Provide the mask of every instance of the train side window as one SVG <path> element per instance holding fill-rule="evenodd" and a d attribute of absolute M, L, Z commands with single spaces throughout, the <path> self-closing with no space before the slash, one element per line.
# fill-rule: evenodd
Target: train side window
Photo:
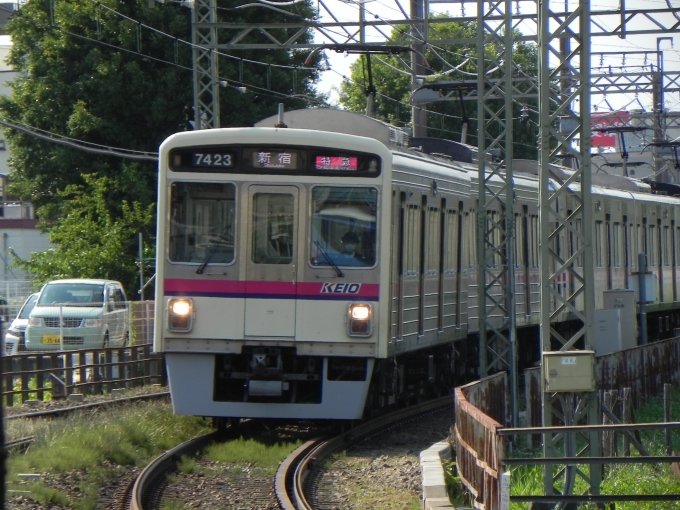
<path fill-rule="evenodd" d="M 437 208 L 429 207 L 427 215 L 427 229 L 428 227 L 427 240 L 428 244 L 427 253 L 426 270 L 428 274 L 437 274 L 440 267 L 440 253 L 439 244 L 441 241 L 441 216 Z"/>
<path fill-rule="evenodd" d="M 672 261 L 672 253 L 671 232 L 669 226 L 663 226 L 663 266 L 670 266 Z"/>
<path fill-rule="evenodd" d="M 446 214 L 447 245 L 445 255 L 445 262 L 444 269 L 447 274 L 454 274 L 456 270 L 458 258 L 458 252 L 460 244 L 460 241 L 458 229 L 458 216 L 456 210 L 449 209 Z"/>
<path fill-rule="evenodd" d="M 576 253 L 577 253 L 576 260 L 576 267 L 583 267 L 583 259 L 584 261 L 583 252 L 583 237 L 582 224 L 581 220 L 576 220 L 574 223 L 574 230 L 575 230 L 573 246 Z"/>
<path fill-rule="evenodd" d="M 412 276 L 418 274 L 420 265 L 421 241 L 422 240 L 421 233 L 420 208 L 418 205 L 410 204 L 407 208 L 407 216 L 406 221 L 407 229 L 406 236 L 407 242 L 405 247 L 406 253 L 406 274 Z"/>
<path fill-rule="evenodd" d="M 645 253 L 647 253 L 646 248 L 644 230 L 642 224 L 637 224 L 636 231 L 637 229 L 636 236 L 637 242 L 636 247 L 638 252 L 634 254 L 634 258 L 636 261 L 638 253 Z"/>
<path fill-rule="evenodd" d="M 631 266 L 630 251 L 631 249 L 629 245 L 630 241 L 630 237 L 629 230 L 627 222 L 627 218 L 625 215 L 623 218 L 622 230 L 623 256 L 624 258 L 623 263 L 626 268 L 632 267 Z"/>
<path fill-rule="evenodd" d="M 648 257 L 648 261 L 647 259 L 648 266 L 656 266 L 658 261 L 658 251 L 657 230 L 655 225 L 648 225 L 647 228 L 648 240 L 647 238 Z"/>
<path fill-rule="evenodd" d="M 539 267 L 540 256 L 539 251 L 539 219 L 538 215 L 530 215 L 530 246 L 529 255 L 531 267 L 535 268 Z"/>
<path fill-rule="evenodd" d="M 474 223 L 475 215 L 473 209 L 470 212 L 465 214 L 465 238 L 468 249 L 466 255 L 467 257 L 466 264 L 469 268 L 473 268 L 476 266 L 477 254 L 476 229 Z"/>
<path fill-rule="evenodd" d="M 614 223 L 613 228 L 612 236 L 613 236 L 612 245 L 612 249 L 613 267 L 621 267 L 622 261 L 621 229 L 621 223 Z"/>
<path fill-rule="evenodd" d="M 524 239 L 524 226 L 522 221 L 522 217 L 519 213 L 515 213 L 514 218 L 514 226 L 513 247 L 514 259 L 515 267 L 520 267 L 524 265 L 524 253 L 521 248 L 522 244 L 522 239 Z"/>
<path fill-rule="evenodd" d="M 234 262 L 235 224 L 235 185 L 227 183 L 174 182 L 171 186 L 170 195 L 171 211 L 170 211 L 168 256 L 171 261 L 200 263 L 209 257 L 210 264 Z"/>
<path fill-rule="evenodd" d="M 595 262 L 597 267 L 604 267 L 604 258 L 603 221 L 595 221 Z"/>

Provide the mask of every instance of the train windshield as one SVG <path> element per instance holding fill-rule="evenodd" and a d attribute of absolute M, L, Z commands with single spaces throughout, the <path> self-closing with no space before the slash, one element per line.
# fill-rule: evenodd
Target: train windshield
<path fill-rule="evenodd" d="M 208 262 L 212 265 L 222 263 L 230 263 L 234 261 L 235 207 L 235 185 L 227 183 L 174 182 L 171 187 L 171 201 L 169 243 L 169 259 L 174 262 L 191 262 L 201 264 Z"/>
<path fill-rule="evenodd" d="M 377 190 L 373 188 L 316 186 L 312 191 L 311 246 L 311 264 L 315 266 L 365 267 L 374 267 L 376 260 L 376 232 Z"/>

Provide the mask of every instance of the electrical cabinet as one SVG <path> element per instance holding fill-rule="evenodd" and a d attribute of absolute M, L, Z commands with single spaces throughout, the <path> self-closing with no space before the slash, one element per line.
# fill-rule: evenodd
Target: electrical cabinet
<path fill-rule="evenodd" d="M 549 392 L 586 392 L 595 390 L 594 368 L 595 364 L 595 352 L 591 350 L 579 350 L 577 351 L 553 351 L 543 352 L 542 360 L 545 383 L 545 390 Z"/>
<path fill-rule="evenodd" d="M 620 310 L 620 344 L 619 348 L 614 350 L 619 350 L 632 348 L 638 346 L 637 333 L 637 308 L 636 304 L 635 291 L 630 289 L 615 289 L 603 291 L 604 305 L 605 310 Z M 597 354 L 605 354 L 596 348 Z"/>

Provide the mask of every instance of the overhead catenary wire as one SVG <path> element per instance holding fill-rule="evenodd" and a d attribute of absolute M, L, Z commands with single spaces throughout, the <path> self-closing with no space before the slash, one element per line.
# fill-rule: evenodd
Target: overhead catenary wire
<path fill-rule="evenodd" d="M 52 133 L 47 135 L 37 132 L 38 128 L 29 127 L 4 120 L 0 120 L 0 125 L 7 128 L 16 130 L 45 141 L 92 153 L 128 159 L 144 161 L 158 161 L 158 153 L 135 151 L 113 147 L 102 146 L 83 141 L 76 141 L 72 138 L 68 138 Z"/>

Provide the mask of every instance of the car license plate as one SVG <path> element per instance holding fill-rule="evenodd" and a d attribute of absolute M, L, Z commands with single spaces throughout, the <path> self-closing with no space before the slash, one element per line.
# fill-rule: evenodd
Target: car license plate
<path fill-rule="evenodd" d="M 42 339 L 42 343 L 45 344 L 60 344 L 60 336 L 58 335 L 43 335 Z"/>

